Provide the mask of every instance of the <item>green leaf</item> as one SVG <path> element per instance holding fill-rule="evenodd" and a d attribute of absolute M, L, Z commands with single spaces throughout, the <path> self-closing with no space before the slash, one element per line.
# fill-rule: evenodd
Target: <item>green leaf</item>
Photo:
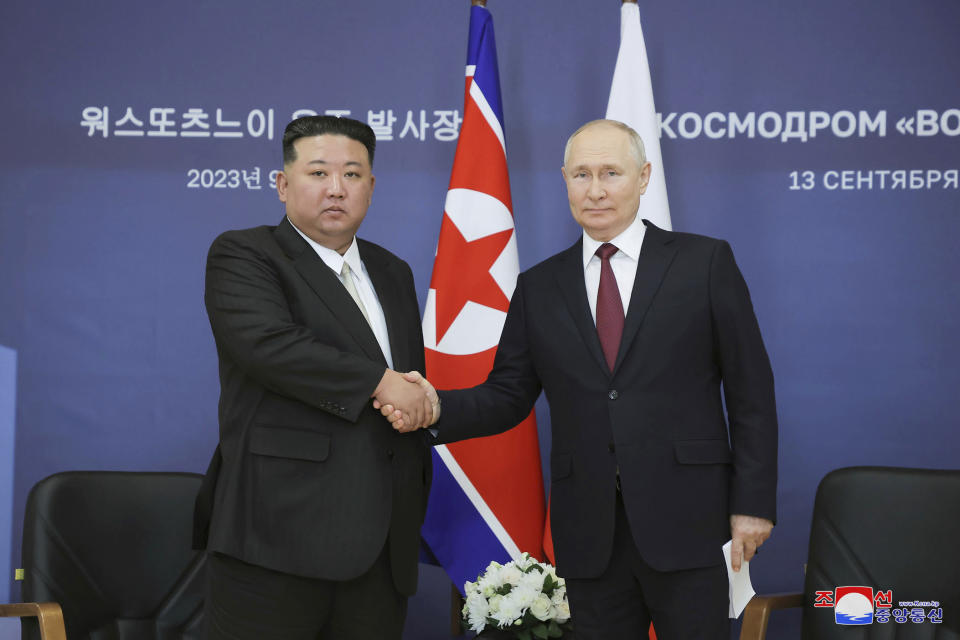
<path fill-rule="evenodd" d="M 563 632 L 560 626 L 555 621 L 551 620 L 549 623 L 548 632 L 548 637 L 553 638 L 560 638 L 563 636 Z"/>
<path fill-rule="evenodd" d="M 517 640 L 532 640 L 532 638 L 529 630 L 523 629 L 516 632 L 516 636 Z"/>
<path fill-rule="evenodd" d="M 533 636 L 542 640 L 546 640 L 549 636 L 547 627 L 542 623 L 532 628 Z"/>

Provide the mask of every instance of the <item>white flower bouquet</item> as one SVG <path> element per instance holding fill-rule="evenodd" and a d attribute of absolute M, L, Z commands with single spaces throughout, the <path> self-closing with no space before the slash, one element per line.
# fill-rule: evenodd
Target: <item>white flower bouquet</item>
<path fill-rule="evenodd" d="M 462 612 L 463 617 L 470 629 L 478 633 L 486 629 L 497 629 L 504 635 L 511 636 L 519 640 L 562 638 L 564 630 L 569 630 L 570 611 L 566 595 L 565 580 L 557 576 L 555 568 L 549 564 L 539 562 L 525 552 L 516 560 L 503 565 L 492 561 L 476 582 L 465 582 L 464 589 L 466 599 Z"/>

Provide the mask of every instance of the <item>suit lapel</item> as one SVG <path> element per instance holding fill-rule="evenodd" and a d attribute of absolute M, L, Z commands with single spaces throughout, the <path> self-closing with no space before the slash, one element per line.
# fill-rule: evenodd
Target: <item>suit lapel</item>
<path fill-rule="evenodd" d="M 280 246 L 293 261 L 296 269 L 311 288 L 337 319 L 342 327 L 352 336 L 366 356 L 375 361 L 386 363 L 382 352 L 372 330 L 353 299 L 344 287 L 337 276 L 310 247 L 294 228 L 288 219 L 284 218 L 274 232 Z"/>
<path fill-rule="evenodd" d="M 610 377 L 611 373 L 604 357 L 596 327 L 591 314 L 586 292 L 582 256 L 582 238 L 561 255 L 559 269 L 556 275 L 558 287 L 562 293 L 567 309 L 582 336 L 583 342 L 605 375 Z"/>
<path fill-rule="evenodd" d="M 676 249 L 672 246 L 673 236 L 645 220 L 646 229 L 638 261 L 637 269 L 631 296 L 629 308 L 626 313 L 624 328 L 614 372 L 619 368 L 635 337 L 669 267 L 676 253 Z"/>
<path fill-rule="evenodd" d="M 359 241 L 359 250 L 383 311 L 387 328 L 391 353 L 395 370 L 407 371 L 411 360 L 409 333 L 410 329 L 405 321 L 406 317 L 403 313 L 403 302 L 399 283 L 392 277 L 392 273 L 388 265 L 380 261 L 375 253 L 366 248 L 364 241 Z"/>

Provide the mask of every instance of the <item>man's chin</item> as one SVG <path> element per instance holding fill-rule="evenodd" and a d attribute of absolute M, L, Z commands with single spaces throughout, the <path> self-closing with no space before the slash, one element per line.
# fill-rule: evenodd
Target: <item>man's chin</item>
<path fill-rule="evenodd" d="M 617 234 L 612 231 L 616 225 L 608 221 L 607 223 L 601 224 L 582 224 L 583 227 L 590 237 L 600 241 L 606 241 L 612 238 Z"/>
<path fill-rule="evenodd" d="M 318 220 L 316 227 L 320 230 L 325 233 L 333 234 L 354 233 L 359 226 L 346 214 L 332 215 L 323 214 Z"/>

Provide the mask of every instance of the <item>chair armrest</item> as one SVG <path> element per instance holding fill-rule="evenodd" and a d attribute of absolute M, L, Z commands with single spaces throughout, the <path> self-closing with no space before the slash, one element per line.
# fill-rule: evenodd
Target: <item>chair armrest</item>
<path fill-rule="evenodd" d="M 62 611 L 59 604 L 47 602 L 48 603 L 30 603 L 0 604 L 0 617 L 34 617 L 38 618 L 41 636 L 41 640 L 66 640 L 66 636 Z"/>
<path fill-rule="evenodd" d="M 744 612 L 740 636 L 740 640 L 764 640 L 771 612 L 776 609 L 780 609 L 801 607 L 803 603 L 803 593 L 792 593 L 790 594 L 779 594 L 760 596 L 755 596 L 747 605 Z"/>

